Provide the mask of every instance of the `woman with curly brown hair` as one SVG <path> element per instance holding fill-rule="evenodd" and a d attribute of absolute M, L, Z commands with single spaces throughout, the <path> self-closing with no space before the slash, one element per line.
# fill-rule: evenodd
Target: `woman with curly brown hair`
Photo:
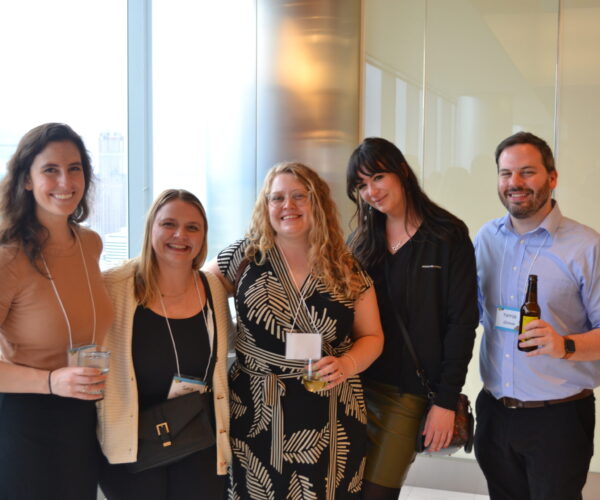
<path fill-rule="evenodd" d="M 96 401 L 101 399 L 105 378 L 97 368 L 76 366 L 78 349 L 82 345 L 101 344 L 112 319 L 112 308 L 101 278 L 98 262 L 103 247 L 99 235 L 80 224 L 88 217 L 88 197 L 93 176 L 90 160 L 81 137 L 66 124 L 48 123 L 31 129 L 21 140 L 9 162 L 0 190 L 0 352 L 0 499 L 60 498 L 66 500 L 91 500 L 96 498 L 99 452 L 96 436 Z"/>
<path fill-rule="evenodd" d="M 233 455 L 231 498 L 256 498 L 259 491 L 266 498 L 292 498 L 359 499 L 365 460 L 366 430 L 366 411 L 359 373 L 368 367 L 380 353 L 383 341 L 374 291 L 370 279 L 360 269 L 345 246 L 335 206 L 328 186 L 313 170 L 299 163 L 283 163 L 271 168 L 256 203 L 247 237 L 224 249 L 210 266 L 235 297 L 238 320 L 238 329 L 235 343 L 237 358 L 230 375 L 231 405 L 231 440 Z M 318 351 L 314 368 L 321 381 L 322 389 L 311 393 L 302 384 L 302 373 L 309 355 L 300 351 L 315 349 L 315 338 Z"/>

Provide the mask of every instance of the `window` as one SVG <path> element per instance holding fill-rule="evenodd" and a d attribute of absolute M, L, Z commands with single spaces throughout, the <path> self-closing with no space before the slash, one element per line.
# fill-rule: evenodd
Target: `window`
<path fill-rule="evenodd" d="M 0 45 L 3 49 L 3 77 L 0 81 L 0 107 L 3 119 L 0 123 L 0 177 L 4 176 L 7 162 L 15 150 L 19 140 L 31 128 L 46 122 L 65 122 L 81 135 L 92 158 L 92 162 L 97 179 L 92 206 L 93 212 L 87 223 L 100 234 L 106 244 L 101 266 L 106 267 L 127 257 L 127 3 L 120 0 L 57 0 L 50 2 L 39 0 L 22 0 L 18 2 L 0 2 Z"/>

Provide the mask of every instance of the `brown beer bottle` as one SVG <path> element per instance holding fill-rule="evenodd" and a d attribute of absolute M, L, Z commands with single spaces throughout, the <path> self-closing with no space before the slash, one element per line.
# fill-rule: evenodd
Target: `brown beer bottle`
<path fill-rule="evenodd" d="M 528 285 L 525 300 L 520 310 L 519 335 L 524 333 L 524 328 L 528 323 L 541 317 L 541 310 L 537 300 L 537 275 L 530 274 L 528 278 Z M 534 350 L 538 347 L 521 347 L 521 343 L 519 340 L 518 345 L 518 350 L 525 352 L 529 352 Z"/>

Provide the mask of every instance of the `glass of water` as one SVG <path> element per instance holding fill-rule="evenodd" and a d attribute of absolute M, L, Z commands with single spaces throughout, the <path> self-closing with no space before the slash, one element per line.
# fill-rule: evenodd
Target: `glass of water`
<path fill-rule="evenodd" d="M 107 374 L 109 370 L 110 357 L 111 353 L 110 351 L 92 350 L 87 351 L 81 351 L 79 354 L 79 359 L 78 366 L 85 367 L 91 367 L 99 369 L 102 374 Z M 89 394 L 103 394 L 103 390 L 90 390 Z"/>

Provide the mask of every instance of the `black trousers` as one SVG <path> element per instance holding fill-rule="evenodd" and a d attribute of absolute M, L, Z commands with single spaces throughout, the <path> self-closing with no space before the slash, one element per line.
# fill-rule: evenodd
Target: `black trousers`
<path fill-rule="evenodd" d="M 126 464 L 110 465 L 104 458 L 100 474 L 100 487 L 108 500 L 221 500 L 224 496 L 227 476 L 216 476 L 216 446 L 208 449 L 193 454 L 177 462 L 167 466 L 159 467 L 136 473 L 129 472 Z"/>
<path fill-rule="evenodd" d="M 491 500 L 582 500 L 581 491 L 586 481 L 590 461 L 593 454 L 593 441 L 595 422 L 595 400 L 593 396 L 575 401 L 538 408 L 524 409 L 510 409 L 505 407 L 488 393 L 481 390 L 476 402 L 477 424 L 475 435 L 475 455 L 487 481 Z"/>
<path fill-rule="evenodd" d="M 0 393 L 0 500 L 95 500 L 97 494 L 98 468 L 100 453 L 96 438 L 96 410 L 94 402 L 49 395 Z"/>

